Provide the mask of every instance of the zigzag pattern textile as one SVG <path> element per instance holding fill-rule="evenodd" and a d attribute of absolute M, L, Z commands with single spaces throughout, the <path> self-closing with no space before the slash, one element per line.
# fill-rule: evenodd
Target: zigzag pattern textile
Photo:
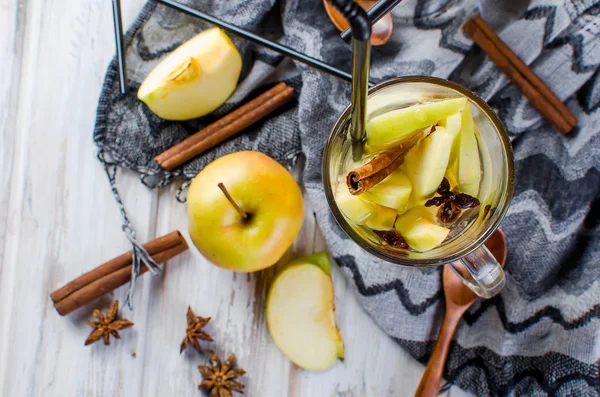
<path fill-rule="evenodd" d="M 394 10 L 395 32 L 389 45 L 373 48 L 371 77 L 375 82 L 403 75 L 430 75 L 450 79 L 475 91 L 497 111 L 510 134 L 516 157 L 516 192 L 508 214 L 502 226 L 508 238 L 507 286 L 498 297 L 476 303 L 466 314 L 452 344 L 444 378 L 477 396 L 596 396 L 600 394 L 599 366 L 600 344 L 600 2 L 588 0 L 479 1 L 471 0 L 406 0 Z M 226 104 L 209 117 L 187 122 L 170 122 L 159 119 L 134 97 L 143 78 L 164 55 L 208 25 L 149 1 L 127 34 L 127 60 L 131 89 L 125 97 L 119 94 L 115 60 L 110 64 L 100 98 L 94 138 L 101 152 L 118 164 L 136 171 L 157 186 L 166 186 L 176 175 L 191 179 L 207 164 L 223 154 L 248 149 L 261 151 L 290 166 L 301 153 L 307 157 L 303 180 L 328 247 L 355 289 L 363 306 L 376 323 L 423 364 L 431 353 L 443 314 L 440 269 L 417 270 L 387 265 L 364 252 L 347 238 L 330 215 L 322 186 L 321 165 L 322 147 L 333 124 L 350 100 L 350 84 L 237 39 L 233 40 L 243 55 L 244 67 L 239 87 Z M 351 54 L 327 18 L 320 0 L 181 0 L 186 4 L 349 71 Z M 152 158 L 276 81 L 285 81 L 299 91 L 298 105 L 269 118 L 169 174 L 163 174 Z M 566 138 L 555 131 L 498 69 L 461 31 L 462 26 L 474 13 L 481 13 L 511 48 L 558 94 L 580 121 L 578 127 Z"/>

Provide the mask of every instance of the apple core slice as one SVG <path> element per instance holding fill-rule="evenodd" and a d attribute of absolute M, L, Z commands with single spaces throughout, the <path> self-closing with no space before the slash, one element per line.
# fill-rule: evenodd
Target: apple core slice
<path fill-rule="evenodd" d="M 467 102 L 467 98 L 456 98 L 424 104 L 416 105 L 388 112 L 376 117 L 367 123 L 366 129 L 367 145 L 380 148 L 393 146 L 397 143 L 410 137 L 416 130 L 438 122 L 444 118 L 457 112 L 464 108 Z"/>
<path fill-rule="evenodd" d="M 436 224 L 434 216 L 428 208 L 422 206 L 418 206 L 411 209 L 398 218 L 395 225 L 396 230 L 400 233 L 410 247 L 417 251 L 424 252 L 433 249 L 442 243 L 449 233 L 449 229 L 440 226 Z"/>
<path fill-rule="evenodd" d="M 269 331 L 276 345 L 285 356 L 300 367 L 310 370 L 324 370 L 333 364 L 337 358 L 344 359 L 344 346 L 335 320 L 334 291 L 330 271 L 330 265 L 327 253 L 320 253 L 310 256 L 296 259 L 284 268 L 275 278 L 268 293 L 266 308 L 266 314 Z"/>
<path fill-rule="evenodd" d="M 208 114 L 224 103 L 236 88 L 242 65 L 241 55 L 227 35 L 220 28 L 213 28 L 204 31 L 193 37 L 174 50 L 151 71 L 143 82 L 138 91 L 138 98 L 160 117 L 169 120 L 186 120 L 196 118 Z"/>

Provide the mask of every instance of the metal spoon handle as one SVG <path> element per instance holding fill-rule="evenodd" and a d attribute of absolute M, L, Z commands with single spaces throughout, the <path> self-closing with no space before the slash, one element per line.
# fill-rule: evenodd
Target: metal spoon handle
<path fill-rule="evenodd" d="M 356 160 L 361 154 L 361 142 L 365 139 L 366 107 L 368 91 L 368 80 L 370 60 L 370 46 L 371 24 L 365 11 L 357 4 L 351 0 L 328 0 L 330 4 L 336 8 L 344 17 L 350 26 L 352 33 L 352 47 L 353 51 L 352 66 L 352 108 L 350 132 L 351 137 L 354 144 L 353 152 L 353 156 Z"/>
<path fill-rule="evenodd" d="M 357 40 L 353 38 L 352 43 L 353 54 L 352 65 L 352 96 L 351 137 L 354 142 L 362 142 L 366 134 L 366 109 L 368 93 L 369 63 L 370 65 L 370 40 Z"/>

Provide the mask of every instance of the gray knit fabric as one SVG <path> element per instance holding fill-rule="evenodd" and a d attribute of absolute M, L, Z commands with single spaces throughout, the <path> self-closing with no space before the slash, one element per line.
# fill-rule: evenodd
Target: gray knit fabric
<path fill-rule="evenodd" d="M 389 45 L 373 48 L 371 80 L 381 81 L 394 76 L 431 75 L 456 81 L 475 91 L 495 108 L 510 133 L 516 157 L 516 190 L 510 210 L 502 226 L 508 238 L 507 286 L 498 297 L 476 303 L 466 314 L 451 347 L 445 373 L 447 380 L 479 396 L 596 396 L 600 394 L 599 370 L 600 342 L 600 2 L 596 0 L 538 0 L 531 3 L 463 0 L 406 0 L 394 10 L 395 32 Z M 134 96 L 146 74 L 174 47 L 208 26 L 195 19 L 149 2 L 127 34 L 127 59 L 130 93 L 120 96 L 115 61 L 110 64 L 100 99 L 94 138 L 104 157 L 142 174 L 144 183 L 163 187 L 177 175 L 190 179 L 211 160 L 230 152 L 246 149 L 259 150 L 290 166 L 301 152 L 307 157 L 303 180 L 330 251 L 355 288 L 361 303 L 377 324 L 422 363 L 429 359 L 443 314 L 440 269 L 418 270 L 389 265 L 363 252 L 339 229 L 329 212 L 322 187 L 321 160 L 324 142 L 335 120 L 350 100 L 350 84 L 252 45 L 240 39 L 233 39 L 243 55 L 244 63 L 240 85 L 228 103 L 208 117 L 183 123 L 160 120 Z M 326 16 L 321 0 L 188 0 L 184 3 L 349 71 L 351 54 Z M 461 25 L 478 10 L 495 27 L 504 41 L 543 78 L 579 119 L 579 126 L 566 138 L 554 130 L 477 47 L 461 33 Z M 274 83 L 283 80 L 298 90 L 298 103 L 253 126 L 243 134 L 202 155 L 171 174 L 161 172 L 153 157 Z"/>

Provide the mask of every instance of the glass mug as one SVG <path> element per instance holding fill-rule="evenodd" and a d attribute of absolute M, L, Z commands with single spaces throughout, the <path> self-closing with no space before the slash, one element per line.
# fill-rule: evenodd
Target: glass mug
<path fill-rule="evenodd" d="M 378 84 L 369 90 L 367 105 L 367 121 L 384 113 L 432 99 L 437 100 L 466 97 L 469 101 L 479 136 L 482 177 L 478 197 L 481 203 L 474 216 L 467 220 L 459 222 L 441 245 L 426 252 L 420 252 L 398 249 L 382 244 L 375 234 L 363 227 L 349 223 L 336 204 L 334 193 L 335 187 L 345 179 L 344 159 L 347 152 L 352 147 L 349 131 L 351 106 L 346 108 L 331 130 L 324 150 L 322 170 L 325 193 L 330 208 L 336 221 L 351 239 L 368 252 L 388 262 L 411 267 L 449 265 L 468 287 L 481 297 L 488 298 L 498 293 L 505 285 L 505 276 L 502 268 L 483 244 L 498 227 L 507 212 L 514 190 L 514 161 L 512 147 L 507 134 L 500 120 L 487 103 L 467 89 L 455 83 L 439 78 L 424 76 L 411 76 L 392 79 Z"/>

